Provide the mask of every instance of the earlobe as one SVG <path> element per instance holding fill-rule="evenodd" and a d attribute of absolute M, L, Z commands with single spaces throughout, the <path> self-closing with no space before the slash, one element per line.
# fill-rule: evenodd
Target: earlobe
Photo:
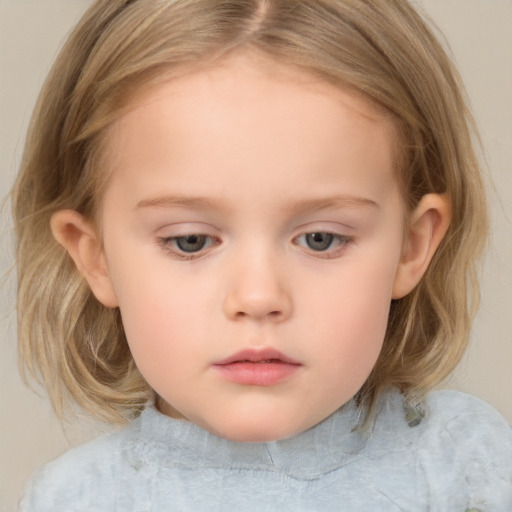
<path fill-rule="evenodd" d="M 118 307 L 118 302 L 110 278 L 104 253 L 96 230 L 91 222 L 74 210 L 59 210 L 51 216 L 51 229 L 54 237 L 67 251 L 79 271 L 87 281 L 93 293 L 100 302 L 107 307 Z"/>
<path fill-rule="evenodd" d="M 451 220 L 451 205 L 447 196 L 439 194 L 427 194 L 421 200 L 412 214 L 410 223 L 408 227 L 400 261 L 395 278 L 392 299 L 399 299 L 410 293 L 419 282 L 426 271 L 430 262 L 447 231 Z"/>

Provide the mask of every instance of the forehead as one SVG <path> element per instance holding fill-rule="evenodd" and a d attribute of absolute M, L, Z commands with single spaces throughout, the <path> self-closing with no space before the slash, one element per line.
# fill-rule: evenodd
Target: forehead
<path fill-rule="evenodd" d="M 292 98 L 293 93 L 304 94 L 308 92 L 311 100 L 315 95 L 318 101 L 322 98 L 334 99 L 348 107 L 355 113 L 369 121 L 386 122 L 390 128 L 395 128 L 399 121 L 392 112 L 363 92 L 353 86 L 342 83 L 334 83 L 334 79 L 320 76 L 317 71 L 305 69 L 294 64 L 284 63 L 257 50 L 243 50 L 218 59 L 207 60 L 194 64 L 186 64 L 170 70 L 161 72 L 158 76 L 141 85 L 132 84 L 125 91 L 122 111 L 125 115 L 121 115 L 114 127 L 118 126 L 128 114 L 145 107 L 151 103 L 170 95 L 174 96 L 178 102 L 187 108 L 187 100 L 194 96 L 193 101 L 195 107 L 201 99 L 209 102 L 211 95 L 224 89 L 228 94 L 228 100 L 233 101 L 245 94 L 247 98 L 266 95 L 268 100 L 272 99 L 272 93 L 281 93 L 286 89 L 285 93 Z"/>
<path fill-rule="evenodd" d="M 114 179 L 141 170 L 163 171 L 171 166 L 182 171 L 193 168 L 195 178 L 213 184 L 222 172 L 237 166 L 240 172 L 232 177 L 234 187 L 239 176 L 245 178 L 248 173 L 261 173 L 263 169 L 279 172 L 293 168 L 298 172 L 305 166 L 333 167 L 332 159 L 339 159 L 342 153 L 366 153 L 367 165 L 384 171 L 384 161 L 394 162 L 395 121 L 384 109 L 353 89 L 336 87 L 303 70 L 281 64 L 259 55 L 241 54 L 197 68 L 184 69 L 179 75 L 142 89 L 131 99 L 129 109 L 110 129 L 108 149 L 109 167 Z M 376 145 L 384 149 L 384 153 L 375 151 Z"/>

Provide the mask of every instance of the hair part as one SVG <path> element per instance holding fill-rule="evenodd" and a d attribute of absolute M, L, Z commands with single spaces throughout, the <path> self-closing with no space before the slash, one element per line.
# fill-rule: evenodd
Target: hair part
<path fill-rule="evenodd" d="M 64 249 L 54 240 L 50 230 L 50 216 L 59 209 L 71 208 L 90 218 L 97 218 L 103 189 L 108 185 L 108 128 L 130 107 L 130 100 L 142 88 L 237 51 L 253 50 L 282 64 L 297 67 L 335 85 L 358 90 L 396 118 L 400 163 L 397 173 L 406 209 L 410 213 L 426 193 L 444 193 L 450 200 L 453 213 L 451 225 L 420 284 L 409 295 L 391 304 L 389 323 L 381 355 L 357 398 L 371 405 L 380 391 L 389 385 L 397 386 L 412 400 L 419 400 L 455 368 L 466 348 L 470 326 L 478 304 L 477 261 L 486 240 L 487 212 L 480 169 L 473 147 L 474 124 L 467 107 L 460 79 L 448 56 L 427 25 L 406 0 L 214 0 L 97 0 L 88 10 L 67 41 L 45 83 L 32 118 L 18 180 L 13 190 L 13 208 L 17 237 L 18 285 L 18 327 L 21 370 L 44 382 L 59 415 L 70 397 L 98 418 L 119 422 L 140 412 L 152 392 L 131 358 L 118 310 L 105 308 L 96 300 Z"/>

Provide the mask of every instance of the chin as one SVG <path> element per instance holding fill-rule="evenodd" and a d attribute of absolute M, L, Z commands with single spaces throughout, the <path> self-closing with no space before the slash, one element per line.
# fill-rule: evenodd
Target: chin
<path fill-rule="evenodd" d="M 288 425 L 273 421 L 268 421 L 267 426 L 265 421 L 256 419 L 255 421 L 249 422 L 244 421 L 236 422 L 230 422 L 229 425 L 218 425 L 214 426 L 210 425 L 200 425 L 212 433 L 229 441 L 247 443 L 262 443 L 276 441 L 291 437 L 306 429 L 296 425 Z"/>

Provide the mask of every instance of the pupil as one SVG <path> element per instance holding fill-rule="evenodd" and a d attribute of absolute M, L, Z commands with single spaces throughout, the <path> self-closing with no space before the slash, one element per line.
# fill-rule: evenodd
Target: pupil
<path fill-rule="evenodd" d="M 189 252 L 189 253 L 198 251 L 204 248 L 206 240 L 206 236 L 202 235 L 188 235 L 186 236 L 180 237 L 176 239 L 176 243 L 180 250 L 184 252 Z"/>
<path fill-rule="evenodd" d="M 318 251 L 323 251 L 327 250 L 330 246 L 333 239 L 333 235 L 329 233 L 311 233 L 306 235 L 307 245 L 312 249 Z"/>

